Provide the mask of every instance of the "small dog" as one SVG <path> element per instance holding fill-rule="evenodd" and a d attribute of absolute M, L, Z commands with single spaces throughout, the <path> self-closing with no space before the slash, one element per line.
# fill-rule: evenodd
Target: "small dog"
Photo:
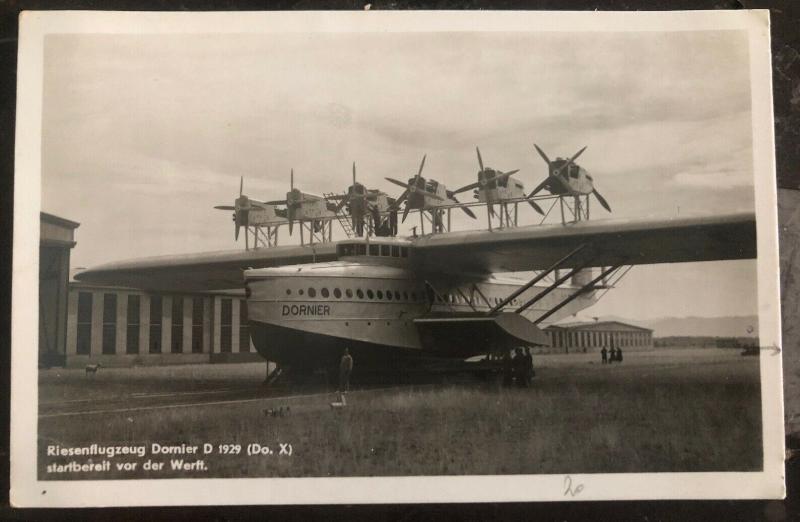
<path fill-rule="evenodd" d="M 98 364 L 94 364 L 86 365 L 85 370 L 85 374 L 87 375 L 92 374 L 96 374 L 99 368 L 103 367 L 102 366 L 99 362 Z"/>

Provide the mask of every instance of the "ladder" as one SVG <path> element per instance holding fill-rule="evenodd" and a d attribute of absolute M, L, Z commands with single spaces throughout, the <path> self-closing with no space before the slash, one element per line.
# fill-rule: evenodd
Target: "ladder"
<path fill-rule="evenodd" d="M 344 205 L 341 211 L 335 213 L 336 217 L 345 233 L 348 239 L 355 236 L 354 231 L 350 222 L 349 217 L 344 211 Z M 323 197 L 327 200 L 335 196 L 346 195 L 346 194 L 327 193 L 323 193 Z"/>

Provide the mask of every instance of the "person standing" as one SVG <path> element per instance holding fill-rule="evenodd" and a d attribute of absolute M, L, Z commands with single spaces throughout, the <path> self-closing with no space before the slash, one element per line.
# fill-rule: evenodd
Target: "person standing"
<path fill-rule="evenodd" d="M 529 388 L 532 384 L 532 379 L 535 373 L 533 367 L 533 360 L 532 355 L 530 352 L 530 347 L 525 347 L 525 353 L 524 357 L 525 363 L 525 386 Z"/>
<path fill-rule="evenodd" d="M 612 346 L 609 353 L 609 364 L 613 363 L 616 359 L 616 349 Z"/>
<path fill-rule="evenodd" d="M 349 349 L 345 348 L 340 362 L 339 373 L 339 393 L 347 393 L 349 390 L 350 375 L 353 368 L 353 358 L 349 353 Z"/>
<path fill-rule="evenodd" d="M 623 360 L 623 356 L 621 348 L 618 348 L 617 351 L 617 362 L 621 363 Z"/>
<path fill-rule="evenodd" d="M 515 353 L 513 360 L 513 365 L 514 381 L 517 387 L 525 387 L 525 380 L 526 370 L 525 366 L 526 362 L 521 348 L 518 347 L 514 349 Z"/>
<path fill-rule="evenodd" d="M 604 345 L 601 351 L 601 360 L 602 364 L 608 364 L 608 351 Z"/>

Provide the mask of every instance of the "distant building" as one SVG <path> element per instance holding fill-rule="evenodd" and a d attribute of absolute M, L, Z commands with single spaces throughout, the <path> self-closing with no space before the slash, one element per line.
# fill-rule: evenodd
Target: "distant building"
<path fill-rule="evenodd" d="M 70 251 L 76 244 L 74 234 L 75 229 L 79 227 L 78 223 L 51 214 L 40 212 L 39 314 L 39 357 L 40 365 L 48 366 L 64 364 L 67 325 L 68 287 L 70 259 Z"/>
<path fill-rule="evenodd" d="M 247 320 L 247 306 L 243 292 L 185 293 L 152 293 L 134 289 L 94 285 L 72 281 L 69 286 L 69 300 L 67 326 L 66 359 L 67 366 L 79 366 L 96 362 L 113 366 L 218 362 L 262 361 L 251 342 Z"/>
<path fill-rule="evenodd" d="M 595 321 L 593 322 L 580 322 L 551 325 L 544 329 L 551 342 L 551 353 L 598 352 L 605 346 L 608 350 L 612 347 L 627 350 L 644 350 L 653 348 L 653 330 L 617 321 Z"/>
<path fill-rule="evenodd" d="M 78 367 L 98 362 L 106 366 L 127 366 L 131 365 L 261 361 L 250 339 L 247 318 L 247 305 L 242 291 L 185 294 L 167 293 L 152 293 L 134 289 L 94 285 L 70 280 L 70 251 L 76 245 L 74 230 L 79 227 L 79 223 L 41 212 L 39 316 L 39 364 L 44 367 L 55 366 Z"/>

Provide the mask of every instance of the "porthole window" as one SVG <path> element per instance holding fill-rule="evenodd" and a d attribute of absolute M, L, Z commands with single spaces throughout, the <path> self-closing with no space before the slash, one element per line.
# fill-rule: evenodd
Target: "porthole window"
<path fill-rule="evenodd" d="M 304 291 L 303 289 L 299 289 L 298 292 L 298 294 L 302 296 L 303 294 L 304 296 Z"/>
<path fill-rule="evenodd" d="M 386 296 L 387 300 L 392 300 L 392 292 L 389 290 L 386 291 Z"/>
<path fill-rule="evenodd" d="M 377 298 L 379 299 L 383 299 L 383 292 L 379 290 L 377 292 Z"/>
<path fill-rule="evenodd" d="M 400 292 L 398 291 L 394 291 L 394 293 L 395 299 L 399 301 L 401 298 Z"/>
<path fill-rule="evenodd" d="M 316 290 L 312 287 L 311 286 L 308 290 L 308 296 L 312 298 L 316 297 Z"/>
<path fill-rule="evenodd" d="M 327 288 L 323 288 L 322 287 L 321 292 L 322 297 L 327 298 L 330 296 L 329 291 Z"/>
<path fill-rule="evenodd" d="M 403 294 L 403 299 L 406 301 L 410 300 L 409 299 L 409 295 L 407 291 L 404 291 Z"/>
<path fill-rule="evenodd" d="M 370 289 L 368 289 L 367 292 L 367 296 L 369 299 L 373 299 L 374 297 L 374 292 Z"/>
<path fill-rule="evenodd" d="M 339 288 L 335 288 L 333 292 L 334 296 L 338 299 L 342 297 L 342 293 L 340 289 Z"/>
<path fill-rule="evenodd" d="M 364 294 L 362 290 L 361 289 L 357 289 L 356 292 L 356 294 L 359 299 L 363 299 L 364 298 Z"/>
<path fill-rule="evenodd" d="M 353 297 L 353 293 L 351 289 L 349 289 L 349 288 L 345 290 L 345 293 L 348 298 L 352 298 Z"/>
<path fill-rule="evenodd" d="M 291 289 L 286 289 L 286 295 L 291 295 L 292 292 Z"/>

